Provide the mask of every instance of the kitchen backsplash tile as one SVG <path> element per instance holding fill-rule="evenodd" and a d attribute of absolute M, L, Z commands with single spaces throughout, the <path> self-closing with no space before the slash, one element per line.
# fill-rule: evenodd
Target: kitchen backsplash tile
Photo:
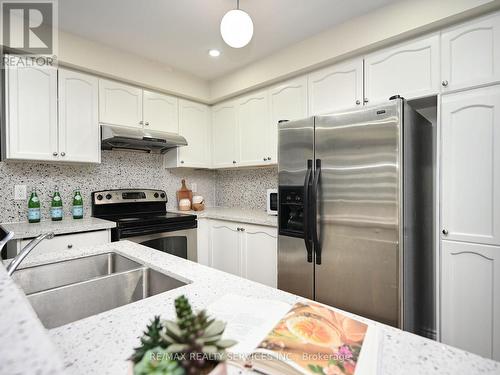
<path fill-rule="evenodd" d="M 63 200 L 65 217 L 71 217 L 71 206 L 73 190 L 79 187 L 84 198 L 84 208 L 85 216 L 91 216 L 90 201 L 90 192 L 98 190 L 120 188 L 152 188 L 165 190 L 169 199 L 168 208 L 176 207 L 176 191 L 181 187 L 181 179 L 185 178 L 189 184 L 195 182 L 197 186 L 198 193 L 204 196 L 208 206 L 213 206 L 215 202 L 215 175 L 213 171 L 191 170 L 164 170 L 161 155 L 114 151 L 102 151 L 102 164 L 96 165 L 80 164 L 76 165 L 62 164 L 48 164 L 28 162 L 0 162 L 0 222 L 25 221 L 27 213 L 27 201 L 14 201 L 14 188 L 16 184 L 27 185 L 28 195 L 33 187 L 37 188 L 42 204 L 41 211 L 43 220 L 49 218 L 50 195 L 55 185 L 59 187 Z"/>
<path fill-rule="evenodd" d="M 278 167 L 269 167 L 267 168 L 246 169 L 238 170 L 220 170 L 216 171 L 216 180 L 215 201 L 217 206 L 228 207 L 233 207 L 266 210 L 266 191 L 270 188 L 277 188 L 278 180 Z"/>
<path fill-rule="evenodd" d="M 71 205 L 74 188 L 80 188 L 84 198 L 84 208 L 85 216 L 91 216 L 90 195 L 91 191 L 118 188 L 134 188 L 138 187 L 160 189 L 164 189 L 167 193 L 169 200 L 167 207 L 171 209 L 176 207 L 176 192 L 181 184 L 181 179 L 186 178 L 189 187 L 192 182 L 197 184 L 197 193 L 204 196 L 208 207 L 218 206 L 257 209 L 266 209 L 266 189 L 277 187 L 277 167 L 239 170 L 223 170 L 217 171 L 182 169 L 163 169 L 162 156 L 138 153 L 117 151 L 102 151 L 102 163 L 98 165 L 78 164 L 50 164 L 31 162 L 0 162 L 0 222 L 26 221 L 27 212 L 27 201 L 14 201 L 14 185 L 27 185 L 28 195 L 33 187 L 36 187 L 42 203 L 42 219 L 49 219 L 50 195 L 55 185 L 59 187 L 64 205 L 65 217 L 71 217 Z"/>

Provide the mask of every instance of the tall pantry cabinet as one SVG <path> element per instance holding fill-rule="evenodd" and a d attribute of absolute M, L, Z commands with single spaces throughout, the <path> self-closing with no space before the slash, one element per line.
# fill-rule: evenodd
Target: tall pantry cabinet
<path fill-rule="evenodd" d="M 500 361 L 500 108 L 500 86 L 498 82 L 500 70 L 500 16 L 494 15 L 455 27 L 442 33 L 442 43 L 441 156 L 441 340 L 445 343 Z"/>

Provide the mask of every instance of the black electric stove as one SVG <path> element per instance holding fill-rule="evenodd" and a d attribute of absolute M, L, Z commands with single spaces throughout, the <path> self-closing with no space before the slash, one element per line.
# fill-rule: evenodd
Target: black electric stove
<path fill-rule="evenodd" d="M 99 191 L 91 193 L 92 209 L 92 216 L 115 222 L 117 226 L 111 230 L 112 242 L 125 239 L 188 259 L 196 258 L 196 235 L 197 221 L 195 215 L 167 212 L 166 207 L 168 200 L 165 191 L 148 189 L 117 189 L 113 190 Z"/>

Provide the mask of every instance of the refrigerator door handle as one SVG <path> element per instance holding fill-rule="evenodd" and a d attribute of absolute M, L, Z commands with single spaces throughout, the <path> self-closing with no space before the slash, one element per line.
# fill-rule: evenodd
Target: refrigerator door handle
<path fill-rule="evenodd" d="M 312 245 L 311 241 L 309 220 L 310 212 L 310 203 L 309 201 L 312 172 L 312 161 L 310 158 L 307 162 L 307 170 L 304 182 L 304 193 L 303 204 L 304 210 L 303 214 L 304 222 L 304 240 L 306 248 L 307 254 L 307 262 L 312 264 Z"/>
<path fill-rule="evenodd" d="M 317 218 L 318 210 L 318 195 L 319 183 L 321 175 L 321 160 L 316 158 L 316 170 L 314 175 L 312 191 L 312 214 L 310 219 L 311 223 L 314 247 L 315 251 L 315 257 L 317 265 L 321 265 L 321 249 L 318 232 Z"/>

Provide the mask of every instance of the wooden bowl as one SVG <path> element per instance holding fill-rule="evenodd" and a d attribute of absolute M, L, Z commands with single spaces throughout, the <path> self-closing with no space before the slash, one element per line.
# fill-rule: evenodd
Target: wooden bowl
<path fill-rule="evenodd" d="M 195 211 L 203 211 L 205 208 L 205 204 L 203 203 L 193 203 L 192 205 L 192 209 Z"/>

